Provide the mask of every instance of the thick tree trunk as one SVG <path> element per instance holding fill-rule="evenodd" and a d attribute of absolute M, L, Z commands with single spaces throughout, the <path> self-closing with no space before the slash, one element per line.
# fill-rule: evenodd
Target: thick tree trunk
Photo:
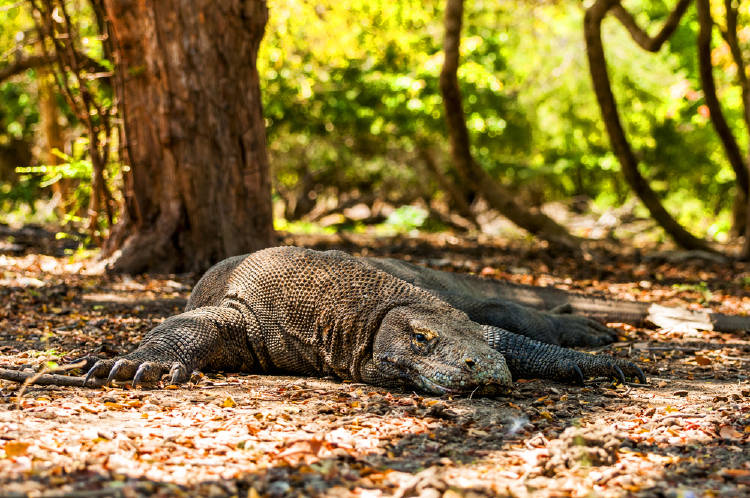
<path fill-rule="evenodd" d="M 106 13 L 111 26 L 116 67 L 121 81 L 116 86 L 125 125 L 126 147 L 131 166 L 125 180 L 123 217 L 105 246 L 113 271 L 200 271 L 224 257 L 260 249 L 273 243 L 273 237 L 267 152 L 256 57 L 267 19 L 267 8 L 264 0 L 229 0 L 217 3 L 207 0 L 105 0 Z"/>
<path fill-rule="evenodd" d="M 513 193 L 492 178 L 474 161 L 470 148 L 470 139 L 465 119 L 457 75 L 461 29 L 463 14 L 463 0 L 447 0 L 444 25 L 445 25 L 444 45 L 445 59 L 440 78 L 440 86 L 444 104 L 453 161 L 458 172 L 466 181 L 469 186 L 481 194 L 490 205 L 521 228 L 556 245 L 577 249 L 580 241 L 574 237 L 563 227 L 541 212 L 532 211 L 520 205 L 515 201 Z"/>
<path fill-rule="evenodd" d="M 612 148 L 622 167 L 624 176 L 633 191 L 644 204 L 656 222 L 683 248 L 714 251 L 707 242 L 692 235 L 679 224 L 666 210 L 658 197 L 638 169 L 638 161 L 627 139 L 620 119 L 608 74 L 601 35 L 602 20 L 611 9 L 619 4 L 619 0 L 598 0 L 586 10 L 584 21 L 584 31 L 591 78 L 604 123 L 609 136 Z"/>

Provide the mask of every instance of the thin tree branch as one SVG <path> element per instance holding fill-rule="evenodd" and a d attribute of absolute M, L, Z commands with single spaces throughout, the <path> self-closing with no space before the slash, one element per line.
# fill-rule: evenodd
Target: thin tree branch
<path fill-rule="evenodd" d="M 619 2 L 612 7 L 612 13 L 623 25 L 629 32 L 634 41 L 645 50 L 652 52 L 658 52 L 663 44 L 670 38 L 678 26 L 680 21 L 690 4 L 692 0 L 679 0 L 675 7 L 668 17 L 661 29 L 654 37 L 649 36 L 647 32 L 638 25 L 635 19 Z"/>
<path fill-rule="evenodd" d="M 30 55 L 19 58 L 0 69 L 0 82 L 19 74 L 29 69 L 35 68 L 48 65 L 54 62 L 54 57 L 50 57 L 45 55 Z"/>
<path fill-rule="evenodd" d="M 0 83 L 27 70 L 54 64 L 56 60 L 56 54 L 34 54 L 32 55 L 25 55 L 15 59 L 14 61 L 0 68 Z M 87 70 L 95 72 L 99 78 L 108 80 L 112 73 L 99 63 L 93 59 L 82 54 L 78 55 L 85 59 L 85 66 Z"/>
<path fill-rule="evenodd" d="M 743 100 L 743 115 L 749 137 L 750 138 L 750 82 L 747 75 L 747 68 L 738 37 L 738 11 L 739 5 L 733 6 L 732 0 L 724 0 L 726 15 L 726 30 L 720 29 L 722 36 L 729 47 L 733 60 L 737 67 L 737 77 L 738 83 L 741 89 Z M 750 139 L 747 145 L 750 147 Z"/>
<path fill-rule="evenodd" d="M 711 46 L 712 32 L 714 24 L 711 16 L 709 0 L 696 0 L 699 28 L 697 40 L 699 71 L 706 105 L 709 109 L 711 122 L 725 149 L 725 153 L 734 171 L 739 185 L 743 192 L 746 200 L 750 189 L 750 182 L 747 167 L 735 137 L 725 117 L 718 98 L 713 72 L 713 67 L 711 59 Z"/>

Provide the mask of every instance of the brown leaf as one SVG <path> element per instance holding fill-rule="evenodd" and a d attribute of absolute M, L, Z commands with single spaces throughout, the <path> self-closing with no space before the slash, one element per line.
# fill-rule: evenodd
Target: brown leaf
<path fill-rule="evenodd" d="M 750 476 L 750 470 L 744 469 L 724 469 L 722 472 L 723 474 L 733 476 L 735 477 Z"/>
<path fill-rule="evenodd" d="M 17 441 L 10 441 L 3 447 L 7 457 L 13 458 L 25 455 L 30 444 L 25 442 Z"/>
<path fill-rule="evenodd" d="M 726 425 L 722 425 L 720 428 L 719 434 L 723 439 L 739 440 L 743 435 L 739 431 L 735 430 L 732 426 Z"/>
<path fill-rule="evenodd" d="M 701 366 L 704 366 L 709 365 L 713 363 L 711 359 L 705 356 L 696 353 L 695 358 L 696 363 Z"/>

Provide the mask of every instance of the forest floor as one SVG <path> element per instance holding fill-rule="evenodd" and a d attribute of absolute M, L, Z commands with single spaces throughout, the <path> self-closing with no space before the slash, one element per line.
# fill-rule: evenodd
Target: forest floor
<path fill-rule="evenodd" d="M 459 497 L 464 496 L 750 496 L 750 334 L 644 328 L 611 323 L 621 333 L 619 342 L 597 350 L 636 361 L 649 376 L 649 386 L 617 385 L 599 378 L 580 387 L 539 380 L 517 382 L 511 394 L 495 398 L 429 396 L 325 379 L 247 375 L 211 375 L 185 387 L 148 390 L 126 388 L 96 389 L 29 386 L 20 393 L 16 384 L 0 380 L 0 496 L 363 496 Z M 109 357 L 132 350 L 147 330 L 181 310 L 196 276 L 107 276 L 95 261 L 61 256 L 62 242 L 31 229 L 0 236 L 0 367 L 36 366 L 51 360 L 60 363 L 89 353 Z M 284 242 L 318 248 L 340 248 L 356 254 L 398 256 L 440 268 L 621 298 L 741 314 L 750 314 L 750 265 L 693 259 L 669 262 L 680 255 L 650 251 L 596 251 L 582 261 L 551 253 L 541 245 L 432 235 L 383 239 L 353 236 L 289 237 Z"/>

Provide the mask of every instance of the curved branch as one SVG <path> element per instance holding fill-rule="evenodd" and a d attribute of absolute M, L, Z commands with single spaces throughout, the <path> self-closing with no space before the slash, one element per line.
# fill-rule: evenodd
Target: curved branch
<path fill-rule="evenodd" d="M 699 26 L 699 31 L 697 40 L 699 71 L 706 105 L 710 112 L 710 119 L 717 134 L 720 138 L 727 157 L 734 171 L 739 185 L 747 198 L 750 187 L 749 177 L 747 167 L 742 157 L 742 153 L 725 117 L 718 99 L 713 73 L 713 67 L 711 59 L 711 43 L 713 27 L 713 21 L 711 16 L 709 0 L 696 0 L 696 4 Z"/>
<path fill-rule="evenodd" d="M 619 2 L 612 7 L 612 13 L 623 25 L 629 32 L 634 41 L 645 50 L 652 52 L 658 52 L 665 41 L 669 39 L 674 32 L 692 0 L 679 0 L 673 11 L 670 14 L 659 32 L 653 37 L 649 36 L 648 33 L 639 26 L 634 18 Z"/>
<path fill-rule="evenodd" d="M 11 63 L 1 68 L 0 69 L 0 82 L 23 72 L 29 69 L 48 65 L 54 62 L 55 60 L 54 56 L 40 55 L 21 56 Z"/>
<path fill-rule="evenodd" d="M 666 211 L 659 198 L 638 169 L 638 161 L 633 152 L 621 122 L 608 73 L 601 34 L 602 21 L 609 11 L 619 4 L 619 0 L 598 0 L 586 10 L 584 21 L 584 32 L 591 79 L 605 126 L 607 130 L 612 148 L 620 163 L 627 182 L 649 211 L 651 215 L 674 240 L 680 246 L 687 249 L 697 249 L 716 252 L 706 241 L 696 237 L 687 231 Z"/>
<path fill-rule="evenodd" d="M 55 63 L 57 59 L 56 54 L 52 53 L 50 54 L 39 54 L 22 56 L 18 58 L 11 63 L 6 65 L 0 69 L 0 83 L 29 69 L 46 66 Z M 97 61 L 83 54 L 78 54 L 84 61 L 87 71 L 94 73 L 97 78 L 107 81 L 111 76 L 111 72 Z"/>
<path fill-rule="evenodd" d="M 81 376 L 72 376 L 56 374 L 48 374 L 26 371 L 22 371 L 0 368 L 0 379 L 18 383 L 24 383 L 40 385 L 66 386 L 77 387 L 98 387 L 105 384 L 104 379 L 90 379 L 88 383 L 84 383 L 85 377 Z"/>
<path fill-rule="evenodd" d="M 743 115 L 746 126 L 746 131 L 750 134 L 750 82 L 747 75 L 747 65 L 743 57 L 742 50 L 738 36 L 738 6 L 733 5 L 732 0 L 724 0 L 726 15 L 726 30 L 719 30 L 730 49 L 730 52 L 737 67 L 737 80 L 742 92 L 743 104 Z"/>
<path fill-rule="evenodd" d="M 532 211 L 516 202 L 513 193 L 494 179 L 474 160 L 470 148 L 470 139 L 466 123 L 457 75 L 461 29 L 463 12 L 463 0 L 447 0 L 445 15 L 444 53 L 445 57 L 440 76 L 440 88 L 444 104 L 448 133 L 451 145 L 451 153 L 456 169 L 462 177 L 466 179 L 468 185 L 481 194 L 492 208 L 496 209 L 515 224 L 531 233 L 556 245 L 575 250 L 579 247 L 580 240 L 573 236 L 563 227 L 540 211 Z"/>

